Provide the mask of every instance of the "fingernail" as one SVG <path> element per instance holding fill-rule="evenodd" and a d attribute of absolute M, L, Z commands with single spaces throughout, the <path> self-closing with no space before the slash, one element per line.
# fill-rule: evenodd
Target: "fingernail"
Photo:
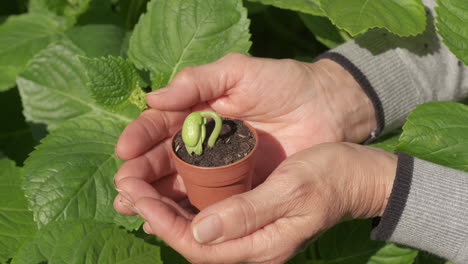
<path fill-rule="evenodd" d="M 150 95 L 158 95 L 164 93 L 168 91 L 168 88 L 167 87 L 161 88 L 147 94 Z"/>
<path fill-rule="evenodd" d="M 222 222 L 220 218 L 216 213 L 207 217 L 203 219 L 199 222 L 193 227 L 193 235 L 196 241 L 200 243 L 206 243 L 214 241 L 222 237 Z"/>
<path fill-rule="evenodd" d="M 142 228 L 145 233 L 147 234 L 151 234 L 151 233 L 147 231 L 145 227 L 146 224 L 147 223 L 143 224 Z"/>

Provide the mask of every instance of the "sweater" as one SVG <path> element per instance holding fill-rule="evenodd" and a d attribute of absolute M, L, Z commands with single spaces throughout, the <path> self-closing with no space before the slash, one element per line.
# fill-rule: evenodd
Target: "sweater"
<path fill-rule="evenodd" d="M 436 4 L 434 0 L 425 0 L 428 17 L 428 26 L 423 34 L 413 37 L 399 37 L 380 29 L 374 29 L 322 55 L 321 58 L 328 58 L 338 63 L 350 72 L 372 101 L 376 113 L 377 127 L 370 137 L 370 141 L 402 125 L 408 113 L 418 105 L 430 101 L 457 101 L 468 97 L 468 69 L 448 49 L 441 41 L 433 25 L 433 11 Z M 377 226 L 372 230 L 372 239 L 385 240 L 403 244 L 428 251 L 458 263 L 468 263 L 468 173 L 445 167 L 404 154 L 399 152 L 397 171 L 393 188 L 387 207 Z"/>

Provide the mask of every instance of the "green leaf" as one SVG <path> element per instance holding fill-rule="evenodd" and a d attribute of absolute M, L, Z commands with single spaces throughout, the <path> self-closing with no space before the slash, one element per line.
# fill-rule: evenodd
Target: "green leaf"
<path fill-rule="evenodd" d="M 28 10 L 32 13 L 44 13 L 46 14 L 51 13 L 60 16 L 66 17 L 69 25 L 73 25 L 76 21 L 77 17 L 83 13 L 88 9 L 91 0 L 29 0 Z"/>
<path fill-rule="evenodd" d="M 113 184 L 113 178 L 118 168 L 122 163 L 114 153 L 114 148 L 118 138 L 125 126 L 126 122 L 117 122 L 113 119 L 101 116 L 85 117 L 68 121 L 50 133 L 25 162 L 25 179 L 23 185 L 36 221 L 41 227 L 51 222 L 73 219 L 93 219 L 104 222 L 112 222 L 130 229 L 134 229 L 140 226 L 142 222 L 138 217 L 128 217 L 117 213 L 113 207 L 113 200 L 117 194 Z"/>
<path fill-rule="evenodd" d="M 263 4 L 270 5 L 274 6 L 279 8 L 292 10 L 310 14 L 319 16 L 323 16 L 325 14 L 324 13 L 320 7 L 320 0 L 290 0 L 286 1 L 282 0 L 251 0 L 249 1 L 255 2 L 259 2 Z"/>
<path fill-rule="evenodd" d="M 243 4 L 246 9 L 247 7 L 249 17 L 252 17 L 250 16 L 255 15 L 265 11 L 265 10 L 269 8 L 269 6 L 256 2 L 245 0 L 243 0 Z"/>
<path fill-rule="evenodd" d="M 22 15 L 9 17 L 7 21 L 0 25 L 0 91 L 8 89 L 14 86 L 16 76 L 23 71 L 29 60 L 37 53 L 58 37 L 60 33 L 64 30 L 64 26 L 57 20 L 45 15 L 39 14 L 26 14 Z"/>
<path fill-rule="evenodd" d="M 141 79 L 133 65 L 122 58 L 110 56 L 92 59 L 81 57 L 80 59 L 85 67 L 90 80 L 89 84 L 96 102 L 106 107 L 113 109 L 122 109 L 132 104 L 138 106 L 141 112 L 146 108 L 146 103 L 145 94 L 140 88 Z"/>
<path fill-rule="evenodd" d="M 298 253 L 287 261 L 286 264 L 325 264 L 324 260 L 320 260 L 320 257 L 316 255 L 318 252 L 317 247 L 315 242 L 313 242 L 306 248 Z"/>
<path fill-rule="evenodd" d="M 6 262 L 9 258 L 13 257 L 21 245 L 32 237 L 35 233 L 37 229 L 33 219 L 32 211 L 31 213 L 27 207 L 27 202 L 22 189 L 21 188 L 21 183 L 23 175 L 23 169 L 16 167 L 14 162 L 7 159 L 0 159 L 0 263 Z"/>
<path fill-rule="evenodd" d="M 122 46 L 127 32 L 123 29 L 114 25 L 108 25 L 92 24 L 73 28 L 72 28 L 66 32 L 67 37 L 89 57 L 97 57 L 109 55 L 118 56 L 122 54 Z"/>
<path fill-rule="evenodd" d="M 0 149 L 5 155 L 14 160 L 20 165 L 21 165 L 31 151 L 36 143 L 33 137 L 30 127 L 26 122 L 22 112 L 21 98 L 20 98 L 18 90 L 15 88 L 0 93 L 0 112 L 5 114 L 0 114 Z"/>
<path fill-rule="evenodd" d="M 344 222 L 334 227 L 321 236 L 317 242 L 320 257 L 324 260 L 324 263 L 349 264 L 360 264 L 365 263 L 368 259 L 379 251 L 386 243 L 370 240 L 371 224 L 369 220 L 356 220 L 354 221 Z"/>
<path fill-rule="evenodd" d="M 466 0 L 443 0 L 445 1 L 437 0 L 438 7 L 435 8 L 437 14 L 436 25 L 438 32 L 442 37 L 445 44 L 464 64 L 468 66 L 468 30 L 466 25 L 468 24 L 468 6 Z"/>
<path fill-rule="evenodd" d="M 413 264 L 418 254 L 417 250 L 406 248 L 401 248 L 393 244 L 388 244 L 376 252 L 367 262 L 367 264 L 396 264 L 394 263 L 403 264 Z"/>
<path fill-rule="evenodd" d="M 317 40 L 329 48 L 333 48 L 343 43 L 347 40 L 346 35 L 341 32 L 338 28 L 332 24 L 328 18 L 324 17 L 317 16 L 304 14 L 299 13 L 299 15 L 302 20 L 307 27 L 314 35 Z"/>
<path fill-rule="evenodd" d="M 123 18 L 125 27 L 128 29 L 133 29 L 133 28 L 138 21 L 138 20 L 142 13 L 146 12 L 146 7 L 149 0 L 119 0 L 117 6 L 118 11 L 119 15 Z"/>
<path fill-rule="evenodd" d="M 326 49 L 323 45 L 316 41 L 296 12 L 288 10 L 271 7 L 256 15 L 251 16 L 251 28 L 253 44 L 249 52 L 255 56 L 273 58 L 288 58 L 303 59 L 310 57 L 308 62 L 312 61 L 315 57 L 323 53 Z"/>
<path fill-rule="evenodd" d="M 195 0 L 191 1 L 179 0 L 152 0 L 148 5 L 148 12 L 141 17 L 130 40 L 129 57 L 139 69 L 148 69 L 152 74 L 153 90 L 165 86 L 175 75 L 178 71 L 187 66 L 207 63 L 215 60 L 232 51 L 247 52 L 251 44 L 249 40 L 250 35 L 248 30 L 249 22 L 246 9 L 242 6 L 242 2 L 237 0 Z"/>
<path fill-rule="evenodd" d="M 371 224 L 369 220 L 355 220 L 342 223 L 332 228 L 319 237 L 317 241 L 312 244 L 306 249 L 287 262 L 291 264 L 296 263 L 321 264 L 361 264 L 365 263 L 372 264 L 391 264 L 395 263 L 404 264 L 412 264 L 418 254 L 417 250 L 399 247 L 395 244 L 376 241 L 370 239 Z"/>
<path fill-rule="evenodd" d="M 332 21 L 336 25 L 340 28 L 345 30 L 354 36 L 364 32 L 371 28 L 385 28 L 391 32 L 400 36 L 405 36 L 416 35 L 422 33 L 426 26 L 426 16 L 424 7 L 421 0 L 387 0 L 383 1 L 379 0 L 320 0 L 322 8 L 326 14 Z"/>
<path fill-rule="evenodd" d="M 397 131 L 392 133 L 380 139 L 376 142 L 370 145 L 370 146 L 380 148 L 392 153 L 395 152 L 396 146 L 397 146 L 399 142 L 399 138 L 401 134 L 401 130 L 399 130 Z"/>
<path fill-rule="evenodd" d="M 144 230 L 143 227 L 138 228 L 140 229 L 130 232 L 133 234 L 137 237 L 142 239 L 147 243 L 160 247 L 161 251 L 161 258 L 163 262 L 163 263 L 167 263 L 172 264 L 172 263 L 181 264 L 191 264 L 185 258 L 167 244 L 160 238 L 151 234 L 147 234 Z"/>
<path fill-rule="evenodd" d="M 24 245 L 12 261 L 12 264 L 35 264 L 39 263 L 70 264 L 95 263 L 139 263 L 158 264 L 162 263 L 160 253 L 160 248 L 154 245 L 149 244 L 112 224 L 107 224 L 89 220 L 87 221 L 71 221 L 52 223 L 39 231 L 31 241 Z"/>
<path fill-rule="evenodd" d="M 112 112 L 94 101 L 90 91 L 86 85 L 88 81 L 85 68 L 76 56 L 86 54 L 68 41 L 61 41 L 52 44 L 44 50 L 39 53 L 29 64 L 26 70 L 17 80 L 23 103 L 25 117 L 30 121 L 46 123 L 51 128 L 55 127 L 66 120 L 84 115 L 105 116 L 111 117 L 116 120 L 128 123 L 132 120 L 126 113 Z"/>
<path fill-rule="evenodd" d="M 414 264 L 455 264 L 439 257 L 431 254 L 427 252 L 421 251 L 415 260 Z"/>
<path fill-rule="evenodd" d="M 116 2 L 113 0 L 91 0 L 90 4 L 86 11 L 78 17 L 77 23 L 78 25 L 95 24 L 114 24 L 123 27 L 124 23 L 119 15 L 114 10 L 115 6 L 113 2 Z"/>
<path fill-rule="evenodd" d="M 400 142 L 397 147 L 398 150 L 428 161 L 457 169 L 468 171 L 468 106 L 459 103 L 449 102 L 431 102 L 419 106 L 408 115 L 407 121 L 403 127 L 403 132 L 400 138 Z"/>

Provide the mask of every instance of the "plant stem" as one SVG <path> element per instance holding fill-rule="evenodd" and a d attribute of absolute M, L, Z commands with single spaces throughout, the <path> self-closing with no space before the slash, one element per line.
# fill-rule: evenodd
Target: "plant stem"
<path fill-rule="evenodd" d="M 215 122 L 215 126 L 208 140 L 208 145 L 209 147 L 213 147 L 215 145 L 217 138 L 218 138 L 221 131 L 222 125 L 222 120 L 219 115 L 218 116 L 215 112 L 206 110 L 207 111 L 200 111 L 200 114 L 204 117 L 209 117 L 213 118 Z"/>

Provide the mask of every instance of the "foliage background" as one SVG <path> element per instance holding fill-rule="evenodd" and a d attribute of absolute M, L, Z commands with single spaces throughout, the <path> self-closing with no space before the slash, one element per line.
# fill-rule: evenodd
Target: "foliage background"
<path fill-rule="evenodd" d="M 140 228 L 141 218 L 120 216 L 112 209 L 112 200 L 116 193 L 112 184 L 112 177 L 121 163 L 114 153 L 114 145 L 123 128 L 145 108 L 144 93 L 162 87 L 184 66 L 210 62 L 234 50 L 262 57 L 287 58 L 310 61 L 318 55 L 371 28 L 380 27 L 402 37 L 416 35 L 424 31 L 426 24 L 425 12 L 420 0 L 365 1 L 361 0 L 258 0 L 252 1 L 176 0 L 11 0 L 0 2 L 0 154 L 0 263 L 187 263 L 180 255 L 158 239 L 144 234 Z M 374 145 L 390 151 L 398 150 L 441 164 L 468 171 L 468 119 L 467 105 L 448 102 L 435 102 L 422 105 L 412 112 L 402 130 L 387 136 Z M 446 263 L 442 259 L 408 248 L 369 239 L 371 225 L 368 219 L 342 223 L 327 232 L 287 263 Z M 445 43 L 462 62 L 468 64 L 468 6 L 461 0 L 438 0 L 436 26 Z"/>

